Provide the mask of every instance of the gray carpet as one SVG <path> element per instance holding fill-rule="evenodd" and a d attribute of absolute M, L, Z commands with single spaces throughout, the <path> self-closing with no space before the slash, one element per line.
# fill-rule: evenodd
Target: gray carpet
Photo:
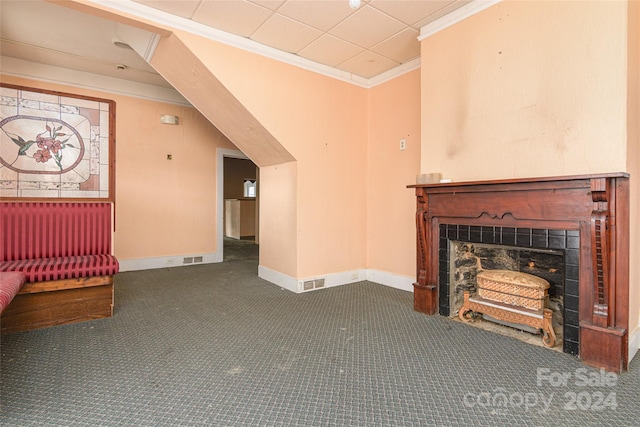
<path fill-rule="evenodd" d="M 491 333 L 438 316 L 431 317 L 412 311 L 412 294 L 367 282 L 295 295 L 256 277 L 256 260 L 238 260 L 225 263 L 123 273 L 116 276 L 116 310 L 113 318 L 3 336 L 1 343 L 1 425 L 12 426 L 465 426 L 535 425 L 628 426 L 639 424 L 640 365 L 635 359 L 627 373 L 607 379 L 617 384 L 583 385 L 583 375 L 598 375 L 597 369 L 585 368 L 573 357 Z M 563 375 L 570 375 L 565 384 L 552 383 Z M 544 377 L 537 374 L 538 369 L 548 368 Z"/>
<path fill-rule="evenodd" d="M 255 242 L 253 238 L 244 238 L 239 240 L 224 236 L 224 248 L 223 253 L 224 261 L 253 260 L 258 263 L 259 255 L 259 246 Z"/>

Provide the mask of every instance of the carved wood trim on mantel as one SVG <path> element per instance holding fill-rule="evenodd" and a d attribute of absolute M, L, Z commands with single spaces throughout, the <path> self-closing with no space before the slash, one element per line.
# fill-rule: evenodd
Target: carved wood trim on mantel
<path fill-rule="evenodd" d="M 580 230 L 580 311 L 580 356 L 584 363 L 614 371 L 626 370 L 628 361 L 629 219 L 629 175 L 625 173 L 606 174 L 433 184 L 409 185 L 416 190 L 417 204 L 416 218 L 417 244 L 417 281 L 414 285 L 414 310 L 432 315 L 438 312 L 438 264 L 439 224 L 450 224 L 576 230 Z"/>

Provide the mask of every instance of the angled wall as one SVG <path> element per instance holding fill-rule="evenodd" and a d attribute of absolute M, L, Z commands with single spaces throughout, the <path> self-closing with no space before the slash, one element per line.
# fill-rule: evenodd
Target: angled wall
<path fill-rule="evenodd" d="M 161 38 L 151 61 L 152 66 L 224 134 L 254 162 L 259 166 L 266 166 L 293 161 L 294 159 L 287 151 L 271 134 L 217 78 L 193 50 L 177 34 Z"/>
<path fill-rule="evenodd" d="M 162 39 L 149 63 L 261 168 L 261 209 L 270 211 L 261 213 L 261 266 L 297 279 L 363 269 L 366 265 L 366 230 L 365 221 L 366 195 L 367 91 L 361 88 L 187 33 L 178 31 Z M 272 179 L 277 182 L 283 171 L 276 172 L 275 165 L 280 165 L 292 181 L 286 188 L 295 188 L 295 193 L 271 202 L 269 196 L 279 197 L 276 191 L 268 188 Z M 274 233 L 272 242 L 267 220 L 273 229 L 285 229 L 285 233 Z M 294 260 L 280 260 L 293 255 Z M 289 165 L 295 159 L 296 167 Z"/>

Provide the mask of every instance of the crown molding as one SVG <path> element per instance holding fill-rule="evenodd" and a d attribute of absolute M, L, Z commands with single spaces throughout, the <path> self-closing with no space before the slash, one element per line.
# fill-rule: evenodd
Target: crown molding
<path fill-rule="evenodd" d="M 367 88 L 372 88 L 379 85 L 394 79 L 412 71 L 419 69 L 421 66 L 421 58 L 419 57 L 412 60 L 390 70 L 382 73 L 369 79 L 368 82 Z"/>
<path fill-rule="evenodd" d="M 502 0 L 474 0 L 469 3 L 434 21 L 422 27 L 420 33 L 418 40 L 421 41 L 430 36 L 484 10 L 500 2 Z"/>
<path fill-rule="evenodd" d="M 332 67 L 321 64 L 291 53 L 286 52 L 261 44 L 250 39 L 225 32 L 188 19 L 179 17 L 130 0 L 87 0 L 87 2 L 138 18 L 153 22 L 161 26 L 183 31 L 285 63 L 322 75 L 365 88 L 370 88 L 400 76 L 419 67 L 419 59 L 408 62 L 369 79 Z M 158 42 L 159 35 L 148 47 L 143 56 L 148 62 L 152 57 Z"/>

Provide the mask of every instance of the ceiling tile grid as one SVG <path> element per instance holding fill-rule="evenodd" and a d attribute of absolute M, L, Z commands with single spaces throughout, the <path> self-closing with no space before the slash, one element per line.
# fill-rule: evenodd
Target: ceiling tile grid
<path fill-rule="evenodd" d="M 345 0 L 82 0 L 92 3 L 197 34 L 217 40 L 340 79 L 365 86 L 380 81 L 400 70 L 414 69 L 420 54 L 419 31 L 449 14 L 454 17 L 460 8 L 469 4 L 472 0 L 361 0 L 361 6 L 353 10 Z M 134 50 L 117 48 L 113 43 L 131 35 L 125 25 L 68 8 L 47 0 L 0 0 L 0 50 L 3 56 L 87 72 L 164 87 L 171 86 Z M 48 28 L 51 22 L 56 22 L 56 30 L 43 38 L 41 28 Z"/>
<path fill-rule="evenodd" d="M 321 36 L 322 32 L 301 22 L 293 20 L 285 16 L 275 13 L 250 37 L 255 41 L 290 53 L 297 53 Z"/>
<path fill-rule="evenodd" d="M 313 61 L 333 67 L 337 67 L 337 65 L 358 54 L 362 50 L 358 46 L 328 34 L 324 34 L 299 52 L 298 55 Z"/>
<path fill-rule="evenodd" d="M 258 28 L 265 23 L 273 13 L 271 10 L 245 0 L 217 0 L 213 1 L 202 1 L 194 13 L 191 19 L 196 22 L 227 32 L 244 37 L 249 37 L 255 33 Z M 164 7 L 164 3 L 170 4 L 174 2 L 160 2 L 161 10 L 166 11 Z M 147 4 L 145 0 L 138 3 Z"/>
<path fill-rule="evenodd" d="M 359 8 L 351 10 L 347 0 L 184 0 L 179 2 L 154 0 L 133 0 L 138 3 L 175 15 L 177 19 L 186 18 L 213 28 L 250 39 L 258 43 L 300 56 L 304 58 L 366 78 L 370 78 L 419 57 L 420 51 L 418 37 L 421 26 L 462 6 L 471 0 L 362 0 Z"/>

